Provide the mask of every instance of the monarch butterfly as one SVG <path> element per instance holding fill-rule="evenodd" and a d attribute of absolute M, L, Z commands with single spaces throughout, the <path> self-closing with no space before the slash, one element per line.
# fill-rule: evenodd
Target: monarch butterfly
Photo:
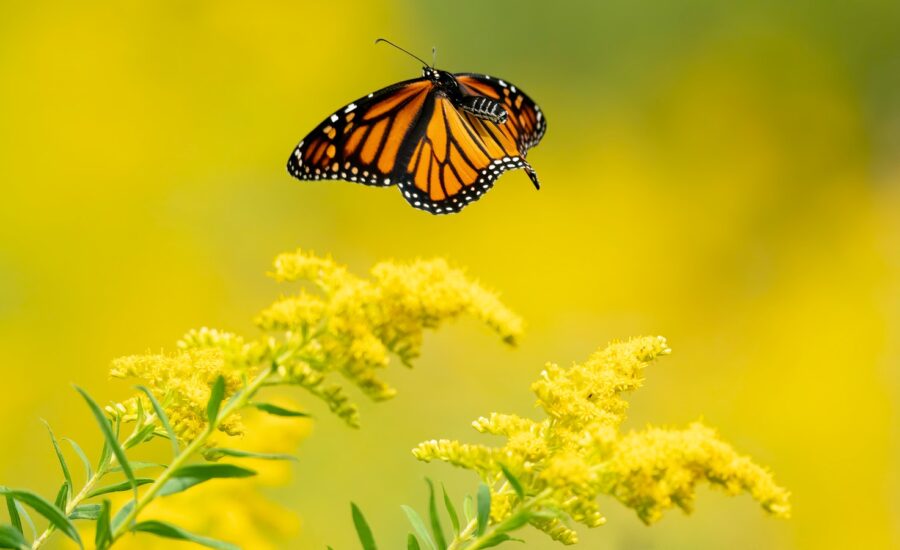
<path fill-rule="evenodd" d="M 288 173 L 301 180 L 339 179 L 380 187 L 396 185 L 411 206 L 435 214 L 455 213 L 487 192 L 502 173 L 511 169 L 524 169 L 537 189 L 540 185 L 535 171 L 525 160 L 527 151 L 538 144 L 546 130 L 546 120 L 540 108 L 519 88 L 499 78 L 469 73 L 452 73 L 436 69 L 409 52 L 380 38 L 424 63 L 422 77 L 401 82 L 369 94 L 346 105 L 324 120 L 296 146 L 287 163 Z"/>

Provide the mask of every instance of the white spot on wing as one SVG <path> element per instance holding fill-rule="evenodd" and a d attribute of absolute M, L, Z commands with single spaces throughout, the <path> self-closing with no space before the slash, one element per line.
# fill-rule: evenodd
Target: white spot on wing
<path fill-rule="evenodd" d="M 348 105 L 345 110 L 345 113 L 349 113 L 355 109 L 356 109 L 356 104 L 352 103 Z"/>
<path fill-rule="evenodd" d="M 339 117 L 335 114 L 332 114 L 330 118 L 331 121 L 333 122 L 337 122 L 338 118 Z"/>

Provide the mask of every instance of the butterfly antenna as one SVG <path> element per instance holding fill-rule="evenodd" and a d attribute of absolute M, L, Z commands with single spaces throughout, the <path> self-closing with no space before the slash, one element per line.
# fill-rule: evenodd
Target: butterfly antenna
<path fill-rule="evenodd" d="M 384 38 L 379 38 L 375 40 L 376 44 L 380 42 L 384 42 L 407 54 L 421 62 L 424 66 L 428 66 L 427 62 L 426 62 L 419 57 L 405 49 Z"/>
<path fill-rule="evenodd" d="M 433 46 L 432 51 L 432 58 L 433 56 L 432 65 L 432 69 L 434 69 L 436 64 L 436 46 Z"/>

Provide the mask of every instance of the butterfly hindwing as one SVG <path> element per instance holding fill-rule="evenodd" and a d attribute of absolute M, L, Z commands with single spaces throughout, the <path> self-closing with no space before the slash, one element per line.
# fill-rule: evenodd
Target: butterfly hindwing
<path fill-rule="evenodd" d="M 399 83 L 375 92 L 348 104 L 329 116 L 302 140 L 295 149 L 288 161 L 288 171 L 300 180 L 339 179 L 370 185 L 385 186 L 393 184 L 391 178 L 400 146 L 404 142 L 410 127 L 417 119 L 432 85 L 428 80 L 420 78 Z"/>
<path fill-rule="evenodd" d="M 502 102 L 508 114 L 507 121 L 523 156 L 532 148 L 538 144 L 546 131 L 546 120 L 539 106 L 526 94 L 514 85 L 495 77 L 470 73 L 460 73 L 455 75 L 459 83 L 471 93 L 485 96 Z"/>
<path fill-rule="evenodd" d="M 507 170 L 524 168 L 537 188 L 538 184 L 537 175 L 525 159 L 526 151 L 539 142 L 546 128 L 546 122 L 539 108 L 532 100 L 513 86 L 492 77 L 465 74 L 456 76 L 464 94 L 486 97 L 500 102 L 508 115 L 505 122 L 498 124 L 457 108 L 445 95 L 429 94 L 424 111 L 431 114 L 425 130 L 411 147 L 412 153 L 405 167 L 398 165 L 397 183 L 403 195 L 412 206 L 437 214 L 456 212 L 478 199 L 491 188 L 496 179 Z"/>

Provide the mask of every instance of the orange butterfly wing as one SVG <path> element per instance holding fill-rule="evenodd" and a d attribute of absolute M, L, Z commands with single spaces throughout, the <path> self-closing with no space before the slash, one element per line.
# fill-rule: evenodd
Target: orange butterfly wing
<path fill-rule="evenodd" d="M 433 85 L 430 81 L 420 78 L 399 83 L 370 94 L 343 107 L 327 118 L 303 139 L 294 150 L 286 165 L 290 174 L 302 180 L 340 179 L 377 186 L 387 186 L 393 183 L 392 176 L 399 150 L 406 139 L 411 126 L 419 119 L 422 107 Z"/>
<path fill-rule="evenodd" d="M 508 115 L 506 122 L 498 124 L 475 116 L 459 109 L 443 94 L 432 94 L 423 110 L 432 112 L 422 136 L 415 144 L 404 170 L 398 174 L 397 183 L 408 202 L 414 207 L 439 214 L 457 212 L 486 193 L 501 174 L 509 169 L 524 168 L 535 185 L 539 186 L 536 173 L 525 160 L 526 151 L 538 143 L 546 129 L 546 121 L 538 106 L 524 94 L 501 80 L 465 74 L 455 75 L 465 95 L 485 96 L 501 102 Z"/>
<path fill-rule="evenodd" d="M 382 89 L 343 107 L 327 118 L 299 143 L 288 161 L 288 171 L 300 180 L 340 179 L 376 186 L 397 185 L 411 206 L 437 214 L 457 212 L 482 196 L 502 173 L 510 169 L 523 168 L 538 187 L 537 175 L 525 159 L 527 151 L 539 142 L 546 128 L 546 121 L 535 103 L 515 87 L 493 77 L 468 74 L 455 75 L 463 95 L 488 97 L 501 103 L 508 115 L 506 122 L 498 124 L 461 110 L 429 80 L 424 78 L 410 80 Z"/>

